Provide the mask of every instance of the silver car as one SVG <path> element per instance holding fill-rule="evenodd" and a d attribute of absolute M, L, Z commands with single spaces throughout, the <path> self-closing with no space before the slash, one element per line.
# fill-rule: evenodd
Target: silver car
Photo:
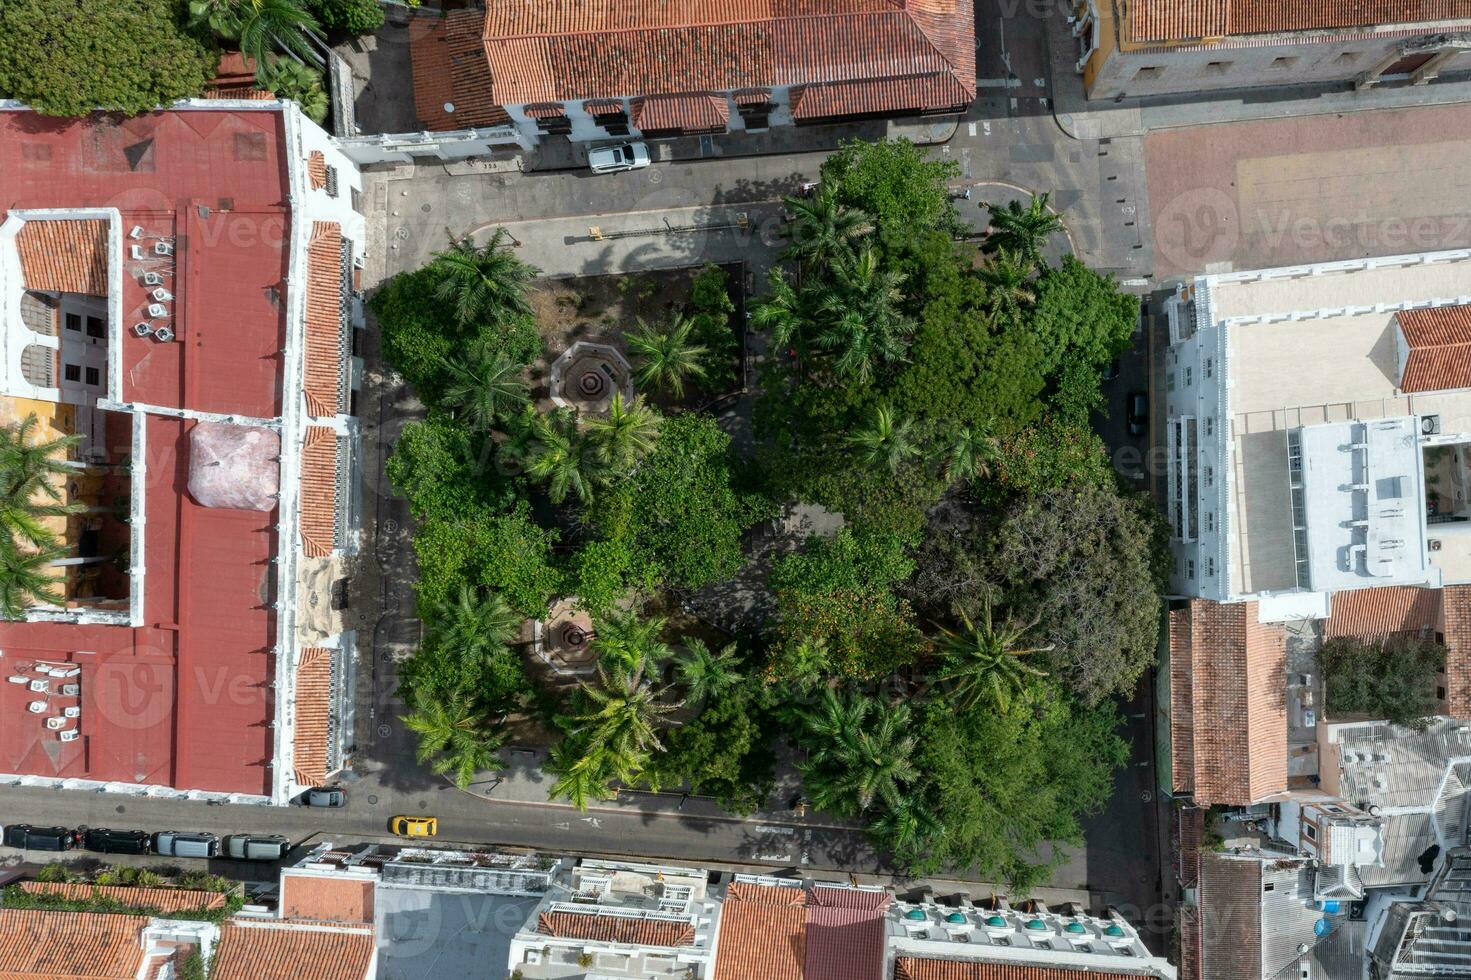
<path fill-rule="evenodd" d="M 643 142 L 631 142 L 591 149 L 588 154 L 589 166 L 594 173 L 601 174 L 638 169 L 649 166 L 651 159 L 648 148 Z"/>

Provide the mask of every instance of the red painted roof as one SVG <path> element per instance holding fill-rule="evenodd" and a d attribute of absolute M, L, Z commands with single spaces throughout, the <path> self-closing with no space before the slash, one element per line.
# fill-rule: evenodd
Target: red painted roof
<path fill-rule="evenodd" d="M 1463 20 L 1471 18 L 1471 0 L 1134 0 L 1129 6 L 1129 38 L 1135 42 L 1165 42 L 1240 35 L 1315 30 L 1329 30 L 1387 25 Z"/>
<path fill-rule="evenodd" d="M 1455 305 L 1401 311 L 1396 316 L 1409 351 L 1399 386 L 1404 392 L 1420 392 L 1471 387 L 1471 305 Z"/>
<path fill-rule="evenodd" d="M 62 744 L 24 709 L 30 693 L 19 685 L 0 684 L 0 771 L 145 783 L 258 794 L 269 791 L 272 750 L 270 688 L 274 623 L 269 580 L 277 548 L 276 513 L 204 508 L 187 496 L 188 434 L 194 423 L 150 414 L 145 424 L 147 478 L 143 628 L 29 623 L 0 623 L 0 674 L 12 674 L 39 658 L 82 667 L 78 741 Z M 175 273 L 167 282 L 174 344 L 125 336 L 123 350 L 123 400 L 229 414 L 276 418 L 280 412 L 289 219 L 285 141 L 280 111 L 162 111 L 124 120 L 55 120 L 28 112 L 0 111 L 0 173 L 6 174 L 4 208 L 118 207 L 124 236 L 137 224 L 148 237 L 172 237 L 178 253 L 173 260 L 148 260 L 146 267 Z M 125 329 L 145 302 L 144 287 L 130 272 L 139 263 L 124 257 Z"/>
<path fill-rule="evenodd" d="M 490 0 L 483 22 L 493 102 L 500 105 L 729 90 L 751 87 L 948 75 L 957 80 L 962 105 L 975 93 L 974 20 L 972 0 Z M 906 100 L 893 108 L 916 106 Z"/>
<path fill-rule="evenodd" d="M 1386 586 L 1338 591 L 1332 595 L 1330 616 L 1324 621 L 1323 633 L 1325 640 L 1340 637 L 1382 638 L 1401 633 L 1423 634 L 1435 631 L 1441 616 L 1441 590 L 1409 586 Z"/>
<path fill-rule="evenodd" d="M 885 913 L 892 899 L 888 894 L 830 886 L 814 886 L 810 893 L 802 889 L 735 882 L 729 887 L 723 909 L 714 980 L 884 980 L 885 942 Z"/>

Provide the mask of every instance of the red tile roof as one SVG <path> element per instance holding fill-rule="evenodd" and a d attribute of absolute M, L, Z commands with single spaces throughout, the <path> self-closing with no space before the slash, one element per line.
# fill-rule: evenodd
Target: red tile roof
<path fill-rule="evenodd" d="M 1398 387 L 1404 392 L 1420 392 L 1471 387 L 1471 305 L 1454 305 L 1401 311 L 1396 317 L 1409 352 Z"/>
<path fill-rule="evenodd" d="M 1447 712 L 1454 719 L 1471 722 L 1471 585 L 1454 585 L 1443 588 L 1442 603 L 1443 619 L 1442 628 L 1447 652 L 1446 659 Z"/>
<path fill-rule="evenodd" d="M 811 905 L 807 910 L 803 980 L 885 980 L 886 927 L 883 910 Z"/>
<path fill-rule="evenodd" d="M 322 786 L 328 776 L 328 746 L 332 705 L 331 676 L 332 655 L 329 649 L 307 648 L 301 651 L 295 677 L 295 701 L 296 707 L 293 760 L 295 781 L 302 786 Z"/>
<path fill-rule="evenodd" d="M 802 980 L 806 946 L 806 911 L 801 889 L 758 886 L 740 882 L 730 885 L 721 914 L 720 935 L 713 980 Z"/>
<path fill-rule="evenodd" d="M 893 903 L 893 896 L 887 891 L 878 891 L 821 885 L 813 885 L 810 895 L 812 905 L 869 911 L 885 911 Z"/>
<path fill-rule="evenodd" d="M 974 25 L 973 0 L 551 0 L 489 0 L 485 22 L 485 49 L 490 65 L 494 101 L 502 105 L 731 90 L 745 88 L 948 75 L 958 82 L 956 109 L 972 100 L 975 90 Z M 898 95 L 898 108 L 921 108 L 919 95 Z"/>
<path fill-rule="evenodd" d="M 1228 36 L 1314 30 L 1329 30 L 1397 24 L 1428 23 L 1471 19 L 1471 0 L 1134 0 L 1128 5 L 1129 39 L 1138 43 L 1179 41 Z"/>
<path fill-rule="evenodd" d="M 374 920 L 375 881 L 334 875 L 330 876 L 286 871 L 281 874 L 279 907 L 281 916 L 294 919 L 372 924 Z"/>
<path fill-rule="evenodd" d="M 1206 809 L 1191 805 L 1184 805 L 1177 810 L 1175 841 L 1176 853 L 1176 877 L 1183 888 L 1193 888 L 1198 881 L 1200 849 L 1204 833 Z"/>
<path fill-rule="evenodd" d="M 484 12 L 471 9 L 445 13 L 425 12 L 414 16 L 409 23 L 409 42 L 415 111 L 421 125 L 432 131 L 451 131 L 500 125 L 509 121 L 509 116 L 493 99 L 491 73 L 483 48 Z M 446 111 L 445 104 L 453 104 L 454 112 Z"/>
<path fill-rule="evenodd" d="M 301 460 L 300 532 L 303 549 L 307 557 L 327 557 L 335 548 L 336 492 L 338 456 L 337 434 L 331 429 L 323 426 L 309 426 L 306 431 Z"/>
<path fill-rule="evenodd" d="M 1262 864 L 1259 860 L 1228 857 L 1217 853 L 1202 853 L 1198 899 L 1200 917 L 1198 933 L 1200 976 L 1212 980 L 1234 980 L 1241 977 L 1259 977 L 1262 973 L 1263 938 L 1262 905 L 1263 885 Z"/>
<path fill-rule="evenodd" d="M 1181 905 L 1178 910 L 1179 960 L 1179 980 L 1200 980 L 1200 922 L 1199 911 L 1195 906 Z"/>
<path fill-rule="evenodd" d="M 315 417 L 335 416 L 338 412 L 341 362 L 342 258 L 343 240 L 340 227 L 336 222 L 315 222 L 307 250 L 307 278 L 306 287 L 304 393 L 308 412 Z"/>
<path fill-rule="evenodd" d="M 972 94 L 951 74 L 936 74 L 858 81 L 854 80 L 804 85 L 792 90 L 792 111 L 794 119 L 805 120 L 842 116 L 883 113 L 907 109 L 926 111 L 942 111 L 968 102 Z"/>
<path fill-rule="evenodd" d="M 15 685 L 0 693 L 0 771 L 257 794 L 270 791 L 273 708 L 271 690 L 275 618 L 268 596 L 279 546 L 275 513 L 203 508 L 180 491 L 187 483 L 191 422 L 150 413 L 144 423 L 147 469 L 143 565 L 148 569 L 140 628 L 54 623 L 0 623 L 0 647 L 7 665 L 37 659 L 74 660 L 81 668 L 81 738 L 65 744 L 27 719 Z M 156 265 L 175 274 L 170 287 L 178 342 L 166 344 L 130 337 L 122 344 L 122 401 L 270 419 L 280 416 L 287 288 L 291 213 L 287 203 L 289 157 L 281 110 L 190 109 L 148 113 L 122 120 L 98 115 L 79 120 L 54 119 L 23 110 L 0 110 L 0 169 L 6 188 L 5 210 L 120 206 L 124 237 L 133 225 L 180 242 L 175 261 Z M 132 422 L 127 415 L 103 412 L 109 446 L 128 447 Z M 141 282 L 123 276 L 123 316 L 131 318 L 144 301 Z"/>
<path fill-rule="evenodd" d="M 1176 792 L 1191 792 L 1197 803 L 1246 805 L 1285 790 L 1287 781 L 1286 642 L 1282 625 L 1258 623 L 1256 603 L 1225 604 L 1193 599 L 1188 606 L 1170 613 L 1172 776 Z"/>
<path fill-rule="evenodd" d="M 254 921 L 237 919 L 224 923 L 210 974 L 211 980 L 256 980 L 308 976 L 315 980 L 364 980 L 374 962 L 375 946 L 374 930 L 371 926 L 351 927 L 341 924 L 300 923 L 287 921 Z"/>
<path fill-rule="evenodd" d="M 148 923 L 147 917 L 121 914 L 11 909 L 0 909 L 0 980 L 79 980 L 84 977 L 99 980 L 134 980 L 143 962 L 142 932 Z"/>
<path fill-rule="evenodd" d="M 172 888 L 151 888 L 53 882 L 27 881 L 19 883 L 21 890 L 31 894 L 51 895 L 68 900 L 84 900 L 95 897 L 105 898 L 141 909 L 149 909 L 164 913 L 224 908 L 226 901 L 225 896 L 217 892 Z"/>
<path fill-rule="evenodd" d="M 695 926 L 688 921 L 651 920 L 622 916 L 565 912 L 541 913 L 538 922 L 538 932 L 548 936 L 581 940 L 662 947 L 681 947 L 693 945 L 695 938 Z"/>
<path fill-rule="evenodd" d="M 669 130 L 705 130 L 724 129 L 728 120 L 729 108 L 726 96 L 720 93 L 698 93 L 682 95 L 654 96 L 634 99 L 631 104 L 630 118 L 634 126 L 645 132 Z"/>
<path fill-rule="evenodd" d="M 1106 965 L 1091 966 L 1086 970 L 1007 963 L 948 960 L 901 956 L 896 959 L 894 980 L 1095 980 L 1099 977 L 1116 976 L 1139 976 L 1138 970 L 1122 967 L 1117 971 L 1108 969 Z"/>
<path fill-rule="evenodd" d="M 312 150 L 308 155 L 307 166 L 311 187 L 316 190 L 325 188 L 327 181 L 327 167 L 324 153 L 319 150 Z"/>
<path fill-rule="evenodd" d="M 107 296 L 108 250 L 107 237 L 110 223 L 104 220 L 27 220 L 17 234 L 16 239 L 25 286 L 31 289 L 69 292 L 95 296 Z"/>
<path fill-rule="evenodd" d="M 1436 589 L 1404 586 L 1388 586 L 1340 591 L 1332 595 L 1330 615 L 1323 627 L 1325 640 L 1340 637 L 1384 638 L 1397 633 L 1429 634 L 1436 630 L 1440 619 L 1441 591 Z"/>

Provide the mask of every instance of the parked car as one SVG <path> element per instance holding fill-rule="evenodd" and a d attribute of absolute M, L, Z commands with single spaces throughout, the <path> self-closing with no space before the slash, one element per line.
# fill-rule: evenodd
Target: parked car
<path fill-rule="evenodd" d="M 288 839 L 279 835 L 230 835 L 225 838 L 224 845 L 225 853 L 229 858 L 243 860 L 276 861 L 285 856 L 291 845 Z"/>
<path fill-rule="evenodd" d="M 101 853 L 134 854 L 150 854 L 152 838 L 148 832 L 139 830 L 116 830 L 105 828 L 81 828 L 82 844 L 87 850 Z"/>
<path fill-rule="evenodd" d="M 1127 396 L 1126 413 L 1128 431 L 1130 435 L 1139 436 L 1146 434 L 1148 427 L 1148 402 L 1147 395 L 1143 392 L 1132 392 Z"/>
<path fill-rule="evenodd" d="M 214 858 L 220 855 L 220 838 L 212 833 L 167 831 L 153 834 L 153 848 L 156 853 L 163 856 L 206 858 Z"/>
<path fill-rule="evenodd" d="M 303 805 L 314 807 L 321 807 L 336 808 L 345 806 L 345 790 L 335 788 L 314 788 L 307 791 L 301 799 Z"/>
<path fill-rule="evenodd" d="M 589 166 L 594 173 L 603 174 L 643 168 L 649 166 L 651 159 L 647 145 L 641 142 L 632 142 L 591 149 L 588 154 Z"/>
<path fill-rule="evenodd" d="M 37 827 L 27 824 L 5 825 L 3 837 L 5 845 L 18 848 L 47 851 L 63 851 L 73 849 L 80 841 L 80 835 L 77 831 L 61 827 Z"/>
<path fill-rule="evenodd" d="M 433 837 L 437 835 L 437 818 L 430 816 L 415 816 L 399 815 L 393 817 L 389 823 L 389 828 L 394 835 L 406 837 Z"/>

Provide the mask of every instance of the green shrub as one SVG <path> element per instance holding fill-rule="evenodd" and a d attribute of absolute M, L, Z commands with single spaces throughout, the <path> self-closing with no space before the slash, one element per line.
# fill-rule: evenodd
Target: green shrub
<path fill-rule="evenodd" d="M 1398 635 L 1382 641 L 1341 636 L 1327 641 L 1317 655 L 1326 688 L 1326 711 L 1330 717 L 1364 716 L 1422 730 L 1437 710 L 1436 674 L 1445 668 L 1445 648 L 1436 643 L 1405 635 Z"/>
<path fill-rule="evenodd" d="M 372 34 L 381 29 L 385 21 L 384 12 L 376 0 L 313 0 L 311 7 L 321 25 L 326 28 L 341 30 L 354 35 Z"/>

